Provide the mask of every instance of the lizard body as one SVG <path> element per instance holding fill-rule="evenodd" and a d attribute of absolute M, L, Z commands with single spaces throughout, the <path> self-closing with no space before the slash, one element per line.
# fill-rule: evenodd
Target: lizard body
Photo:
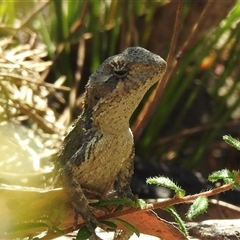
<path fill-rule="evenodd" d="M 83 112 L 77 120 L 73 128 L 64 140 L 63 144 L 58 157 L 58 162 L 62 183 L 77 213 L 81 214 L 88 228 L 94 234 L 93 239 L 99 239 L 95 234 L 91 224 L 93 222 L 97 224 L 95 217 L 92 213 L 85 195 L 83 189 L 86 189 L 94 192 L 100 196 L 104 197 L 114 184 L 118 196 L 131 195 L 130 182 L 133 171 L 134 143 L 132 133 L 129 127 L 129 120 L 134 111 L 149 88 L 155 83 L 161 79 L 165 72 L 166 68 L 166 63 L 162 58 L 140 47 L 130 47 L 120 54 L 110 57 L 102 63 L 96 71 L 90 77 L 86 89 L 84 101 L 84 108 Z"/>

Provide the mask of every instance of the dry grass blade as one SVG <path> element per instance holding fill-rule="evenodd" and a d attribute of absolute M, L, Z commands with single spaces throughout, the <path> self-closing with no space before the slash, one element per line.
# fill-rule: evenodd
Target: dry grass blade
<path fill-rule="evenodd" d="M 20 119 L 24 120 L 31 119 L 33 124 L 37 124 L 39 129 L 43 130 L 43 132 L 52 133 L 59 133 L 59 130 L 64 130 L 65 133 L 65 128 L 60 124 L 56 124 L 59 117 L 51 107 L 49 107 L 49 98 L 53 97 L 63 104 L 65 101 L 59 93 L 63 91 L 69 91 L 69 88 L 60 85 L 58 80 L 55 84 L 46 83 L 44 77 L 52 64 L 52 61 L 43 61 L 42 58 L 48 56 L 44 45 L 38 43 L 34 49 L 30 44 L 19 44 L 16 46 L 16 41 L 13 41 L 13 37 L 7 37 L 0 40 L 0 65 L 1 69 L 0 76 L 0 109 L 1 121 L 16 121 Z"/>

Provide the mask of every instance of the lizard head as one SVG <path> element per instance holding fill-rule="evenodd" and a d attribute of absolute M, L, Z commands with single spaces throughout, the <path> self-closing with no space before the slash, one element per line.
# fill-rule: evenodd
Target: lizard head
<path fill-rule="evenodd" d="M 99 67 L 91 76 L 86 87 L 85 104 L 85 110 L 91 111 L 93 121 L 102 128 L 107 128 L 119 131 L 121 128 L 128 127 L 128 123 L 131 116 L 138 105 L 149 88 L 157 82 L 160 81 L 166 70 L 166 62 L 159 56 L 141 47 L 131 47 L 128 48 L 120 54 L 110 57 L 103 62 Z"/>

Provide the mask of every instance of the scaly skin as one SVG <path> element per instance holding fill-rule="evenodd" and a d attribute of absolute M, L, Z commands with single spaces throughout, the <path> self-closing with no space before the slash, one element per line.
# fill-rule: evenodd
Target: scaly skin
<path fill-rule="evenodd" d="M 69 197 L 76 212 L 82 216 L 88 228 L 93 234 L 92 239 L 99 239 L 95 233 L 91 223 L 99 224 L 98 223 L 89 206 L 88 198 L 84 195 L 83 188 L 96 193 L 96 195 L 104 197 L 114 184 L 114 188 L 119 196 L 131 196 L 130 183 L 133 172 L 134 143 L 132 133 L 129 127 L 129 120 L 141 100 L 149 88 L 158 81 L 160 81 L 166 70 L 166 63 L 162 58 L 140 47 L 131 47 L 118 55 L 110 57 L 101 64 L 95 73 L 91 75 L 86 88 L 84 104 L 84 111 L 77 120 L 73 128 L 67 136 L 64 141 L 58 157 L 58 162 L 62 183 Z"/>

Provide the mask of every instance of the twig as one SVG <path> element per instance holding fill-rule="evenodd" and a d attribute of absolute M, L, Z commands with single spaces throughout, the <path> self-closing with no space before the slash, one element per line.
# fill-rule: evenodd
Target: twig
<path fill-rule="evenodd" d="M 183 197 L 179 198 L 174 198 L 153 204 L 148 204 L 145 209 L 137 208 L 129 208 L 119 212 L 115 212 L 99 217 L 98 218 L 99 221 L 108 219 L 113 218 L 118 218 L 122 216 L 145 211 L 156 209 L 164 209 L 169 206 L 175 205 L 177 204 L 190 202 L 196 199 L 201 196 L 203 196 L 207 197 L 221 193 L 232 189 L 234 183 L 229 183 L 231 184 L 226 184 L 217 188 L 203 192 L 196 194 Z M 77 229 L 79 229 L 85 224 L 83 223 L 82 223 L 78 225 L 77 226 L 75 230 L 73 227 L 65 229 L 64 232 L 66 234 L 72 232 Z M 46 237 L 42 238 L 42 240 L 51 238 L 59 236 L 59 233 L 49 233 Z"/>
<path fill-rule="evenodd" d="M 182 203 L 186 203 L 192 201 L 193 201 L 199 197 L 202 196 L 208 197 L 213 195 L 217 195 L 218 194 L 226 191 L 231 190 L 234 184 L 235 183 L 229 183 L 231 184 L 226 184 L 222 186 L 218 187 L 214 189 L 203 192 L 196 194 L 183 197 L 179 198 L 174 198 L 161 202 L 154 204 L 153 203 L 153 208 L 155 209 L 159 208 L 164 209 L 169 206 L 178 204 Z"/>
<path fill-rule="evenodd" d="M 191 128 L 185 129 L 175 134 L 165 137 L 159 138 L 154 146 L 157 147 L 162 145 L 163 144 L 169 143 L 187 136 L 199 133 L 212 129 L 216 128 L 218 125 L 218 123 L 214 123 L 216 124 L 210 124 L 203 126 L 199 126 Z M 234 120 L 234 121 L 229 122 L 224 125 L 224 127 L 229 127 L 238 126 L 240 125 L 240 121 L 238 121 Z"/>

